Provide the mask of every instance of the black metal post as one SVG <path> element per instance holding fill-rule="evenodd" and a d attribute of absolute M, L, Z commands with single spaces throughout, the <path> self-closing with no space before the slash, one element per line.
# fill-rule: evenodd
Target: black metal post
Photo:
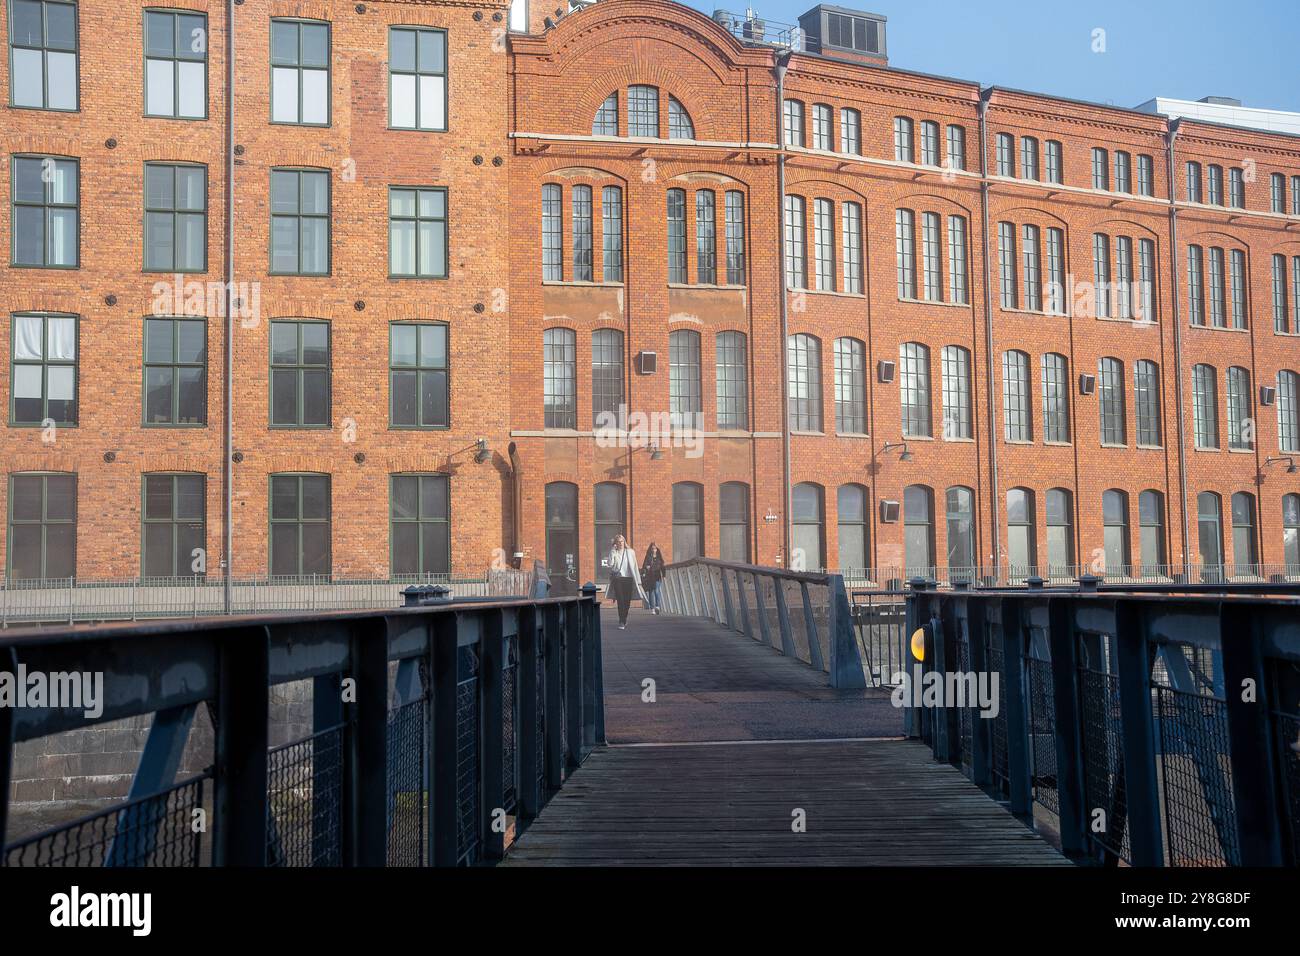
<path fill-rule="evenodd" d="M 266 627 L 248 627 L 227 632 L 218 639 L 219 681 L 216 710 L 213 839 L 213 866 L 265 866 L 266 862 L 268 809 L 267 802 L 267 739 L 268 729 L 269 633 Z"/>
<path fill-rule="evenodd" d="M 504 857 L 505 842 L 504 717 L 504 690 L 503 686 L 506 649 L 504 633 L 504 613 L 499 608 L 482 611 L 481 653 L 479 673 L 483 707 L 481 761 L 482 787 L 478 823 L 484 860 L 495 861 Z"/>
<path fill-rule="evenodd" d="M 1003 664 L 1003 679 L 1005 687 L 1007 763 L 1010 812 L 1021 817 L 1030 817 L 1032 813 L 1032 770 L 1030 756 L 1030 731 L 1026 674 L 1024 659 L 1025 652 L 1020 602 L 1016 598 L 1000 598 L 1000 632 L 993 639 L 1001 641 Z"/>
<path fill-rule="evenodd" d="M 345 738 L 348 742 L 346 787 L 349 841 L 344 844 L 345 864 L 360 866 L 382 866 L 386 863 L 388 819 L 377 808 L 387 807 L 387 686 L 388 628 L 386 618 L 369 618 L 355 625 L 351 642 L 352 676 L 356 682 L 354 716 Z"/>
<path fill-rule="evenodd" d="M 518 799 L 517 824 L 520 829 L 525 828 L 540 812 L 542 799 L 540 781 L 542 768 L 538 766 L 538 661 L 541 650 L 538 633 L 538 609 L 534 606 L 528 606 L 520 609 L 518 621 L 518 724 L 516 730 L 518 745 Z"/>
<path fill-rule="evenodd" d="M 1126 814 L 1133 866 L 1162 866 L 1164 861 L 1160 814 L 1160 796 L 1156 770 L 1155 728 L 1152 710 L 1150 675 L 1152 663 L 1150 648 L 1138 605 L 1130 601 L 1119 601 L 1115 610 L 1116 648 L 1120 703 Z"/>
<path fill-rule="evenodd" d="M 431 736 L 431 794 L 430 798 L 432 851 L 430 858 L 434 866 L 455 866 L 458 860 L 457 747 L 458 615 L 452 611 L 435 615 L 430 628 L 431 673 L 433 686 L 433 732 Z"/>
<path fill-rule="evenodd" d="M 1070 857 L 1083 856 L 1087 847 L 1086 830 L 1087 826 L 1082 747 L 1080 738 L 1081 710 L 1078 691 L 1076 644 L 1070 604 L 1061 598 L 1048 601 L 1049 623 L 1048 635 L 1054 696 L 1060 831 L 1063 852 Z"/>

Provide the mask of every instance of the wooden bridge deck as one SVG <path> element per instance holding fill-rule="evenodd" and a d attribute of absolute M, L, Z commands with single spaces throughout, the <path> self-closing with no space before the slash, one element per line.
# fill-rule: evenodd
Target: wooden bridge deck
<path fill-rule="evenodd" d="M 602 620 L 608 745 L 591 754 L 510 850 L 504 865 L 1060 865 L 1067 861 L 1039 835 L 1026 828 L 955 769 L 934 761 L 925 746 L 901 739 L 901 717 L 882 691 L 834 691 L 824 676 L 763 646 L 706 622 L 633 612 L 627 631 L 620 631 L 611 617 Z M 643 679 L 656 681 L 656 701 L 642 700 Z M 800 833 L 793 825 L 801 809 L 806 827 Z"/>

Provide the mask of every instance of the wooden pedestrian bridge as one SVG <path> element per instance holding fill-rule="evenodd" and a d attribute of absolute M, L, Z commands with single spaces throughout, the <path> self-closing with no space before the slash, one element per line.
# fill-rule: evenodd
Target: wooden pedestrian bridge
<path fill-rule="evenodd" d="M 396 610 L 185 620 L 7 632 L 0 640 L 0 671 L 104 673 L 103 709 L 93 718 L 71 707 L 0 708 L 0 793 L 10 795 L 14 751 L 43 738 L 104 722 L 153 715 L 132 790 L 123 801 L 36 833 L 5 827 L 10 801 L 0 801 L 3 865 L 563 866 L 960 865 L 1295 865 L 1300 846 L 1300 601 L 1288 584 L 1111 586 L 1090 579 L 1070 586 L 937 587 L 919 578 L 903 589 L 846 589 L 842 578 L 698 559 L 668 568 L 665 614 L 634 610 L 625 630 L 614 627 L 591 585 L 572 597 L 432 601 Z M 268 701 L 294 683 L 310 688 L 310 732 L 281 739 Z M 181 770 L 196 745 L 210 757 L 198 773 Z M 189 825 L 197 808 L 212 822 L 200 833 Z"/>

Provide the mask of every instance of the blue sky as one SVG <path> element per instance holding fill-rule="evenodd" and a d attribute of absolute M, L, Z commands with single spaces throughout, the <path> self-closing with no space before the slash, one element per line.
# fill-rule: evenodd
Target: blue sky
<path fill-rule="evenodd" d="M 1205 95 L 1236 96 L 1247 106 L 1300 111 L 1300 4 L 1295 0 L 1094 0 L 1082 3 L 1063 0 L 840 0 L 838 5 L 882 14 L 888 18 L 888 50 L 891 65 L 906 69 L 1130 108 L 1157 95 L 1196 100 Z M 756 13 L 770 20 L 793 23 L 815 0 L 748 0 Z M 716 6 L 743 15 L 744 0 L 688 0 L 690 5 L 710 15 Z M 1092 52 L 1092 35 L 1095 28 L 1105 29 L 1106 52 Z"/>

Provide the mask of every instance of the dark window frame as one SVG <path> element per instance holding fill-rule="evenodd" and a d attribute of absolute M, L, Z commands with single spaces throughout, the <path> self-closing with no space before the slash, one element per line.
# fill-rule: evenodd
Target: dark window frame
<path fill-rule="evenodd" d="M 141 428 L 207 428 L 208 350 L 208 322 L 206 318 L 187 316 L 150 315 L 144 317 L 142 325 L 142 379 Z M 148 388 L 149 370 L 158 368 L 170 369 L 172 373 L 172 399 L 169 421 L 155 422 L 148 420 Z M 180 422 L 180 370 L 194 368 L 201 369 L 203 404 L 201 420 L 196 422 Z M 148 330 L 151 322 L 166 322 L 171 324 L 171 359 L 167 362 L 150 361 L 148 353 Z M 181 323 L 201 325 L 203 333 L 202 360 L 197 362 L 181 361 L 179 352 Z"/>

